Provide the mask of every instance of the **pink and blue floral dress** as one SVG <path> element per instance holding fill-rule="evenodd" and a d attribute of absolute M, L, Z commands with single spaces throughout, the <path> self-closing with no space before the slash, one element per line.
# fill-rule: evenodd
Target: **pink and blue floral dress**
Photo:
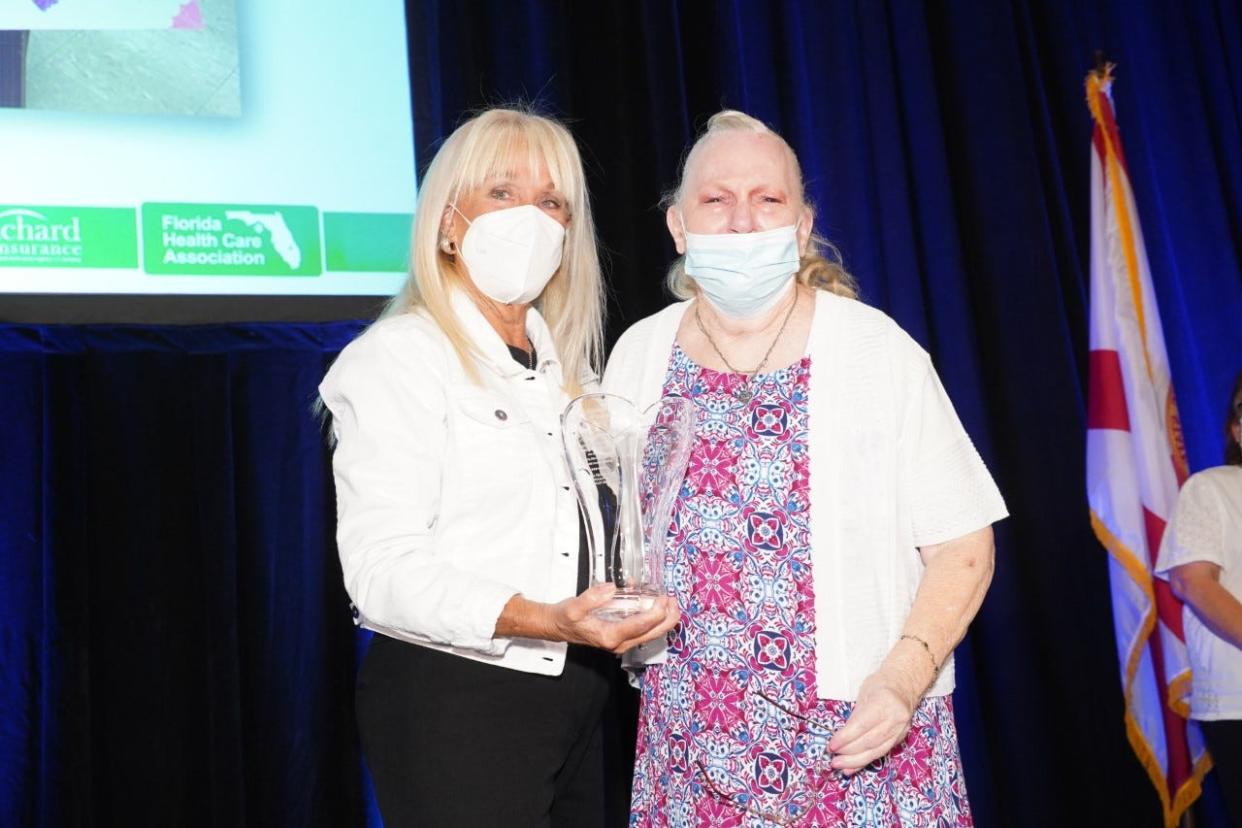
<path fill-rule="evenodd" d="M 972 826 L 949 697 L 928 697 L 918 706 L 908 737 L 884 759 L 847 779 L 830 768 L 827 743 L 850 715 L 852 702 L 816 698 L 815 621 L 809 530 L 808 392 L 811 367 L 809 356 L 787 368 L 750 378 L 700 367 L 674 345 L 663 394 L 690 398 L 696 409 L 695 442 L 673 514 L 666 553 L 666 584 L 681 606 L 683 620 L 670 635 L 667 662 L 648 667 L 644 674 L 630 824 L 639 828 L 722 826 Z"/>

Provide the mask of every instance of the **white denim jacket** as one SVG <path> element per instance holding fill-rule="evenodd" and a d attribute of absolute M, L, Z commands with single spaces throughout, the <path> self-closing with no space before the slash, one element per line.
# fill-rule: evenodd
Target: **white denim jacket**
<path fill-rule="evenodd" d="M 465 332 L 481 352 L 478 383 L 472 381 L 440 328 L 422 311 L 380 320 L 344 349 L 320 386 L 321 397 L 332 415 L 339 549 L 346 589 L 355 606 L 357 624 L 392 637 L 478 661 L 527 672 L 556 675 L 563 670 L 565 643 L 493 637 L 495 624 L 506 602 L 517 592 L 534 601 L 555 602 L 575 594 L 579 551 L 578 507 L 561 448 L 559 416 L 568 402 L 556 349 L 546 323 L 532 307 L 527 316 L 527 331 L 539 357 L 534 371 L 516 363 L 502 340 L 466 295 L 457 292 L 452 304 Z"/>

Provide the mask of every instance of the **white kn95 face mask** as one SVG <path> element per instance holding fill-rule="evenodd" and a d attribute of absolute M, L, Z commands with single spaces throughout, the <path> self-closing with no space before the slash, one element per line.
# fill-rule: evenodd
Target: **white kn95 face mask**
<path fill-rule="evenodd" d="M 482 213 L 471 222 L 453 205 L 468 225 L 460 246 L 460 254 L 476 287 L 491 299 L 504 304 L 529 303 L 539 296 L 561 263 L 566 228 L 535 205 L 525 205 Z"/>

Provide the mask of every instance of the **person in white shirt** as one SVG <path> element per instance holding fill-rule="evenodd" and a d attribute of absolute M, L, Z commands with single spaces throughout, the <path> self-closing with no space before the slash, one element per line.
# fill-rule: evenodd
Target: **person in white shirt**
<path fill-rule="evenodd" d="M 667 537 L 665 577 L 683 615 L 665 646 L 647 645 L 631 656 L 643 669 L 640 717 L 631 826 L 706 824 L 885 825 L 971 824 L 952 714 L 952 652 L 982 602 L 993 568 L 993 522 L 1007 515 L 1003 500 L 954 412 L 926 353 L 886 316 L 856 300 L 854 284 L 827 243 L 816 236 L 796 157 L 783 138 L 749 115 L 727 110 L 714 116 L 687 156 L 680 184 L 667 200 L 667 225 L 680 257 L 669 274 L 670 288 L 682 301 L 632 326 L 610 355 L 603 387 L 644 407 L 664 396 L 687 396 L 696 408 L 695 443 Z"/>
<path fill-rule="evenodd" d="M 1168 580 L 1175 594 L 1184 602 L 1183 625 L 1192 674 L 1190 693 L 1190 718 L 1198 721 L 1208 746 L 1232 822 L 1242 826 L 1242 372 L 1235 381 L 1225 420 L 1225 464 L 1195 473 L 1182 485 L 1173 513 L 1164 532 L 1156 565 L 1156 574 Z"/>
<path fill-rule="evenodd" d="M 376 632 L 358 677 L 357 710 L 361 740 L 386 826 L 590 826 L 604 823 L 601 721 L 617 653 L 665 634 L 678 620 L 676 605 L 668 598 L 622 622 L 604 622 L 590 612 L 610 598 L 608 585 L 587 589 L 582 528 L 569 470 L 561 452 L 559 416 L 572 396 L 596 382 L 592 366 L 601 352 L 603 295 L 594 232 L 579 152 L 567 129 L 548 118 L 512 109 L 491 109 L 465 122 L 445 141 L 422 179 L 412 241 L 410 278 L 379 321 L 343 350 L 319 388 L 331 421 L 340 559 L 357 623 Z"/>

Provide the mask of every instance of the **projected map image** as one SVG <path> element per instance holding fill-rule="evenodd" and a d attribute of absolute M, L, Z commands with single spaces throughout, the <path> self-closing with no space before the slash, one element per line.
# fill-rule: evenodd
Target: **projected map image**
<path fill-rule="evenodd" d="M 90 112 L 238 117 L 241 113 L 238 37 L 234 0 L 111 0 L 105 4 L 90 0 L 5 0 L 0 6 L 0 48 L 0 106 Z"/>

